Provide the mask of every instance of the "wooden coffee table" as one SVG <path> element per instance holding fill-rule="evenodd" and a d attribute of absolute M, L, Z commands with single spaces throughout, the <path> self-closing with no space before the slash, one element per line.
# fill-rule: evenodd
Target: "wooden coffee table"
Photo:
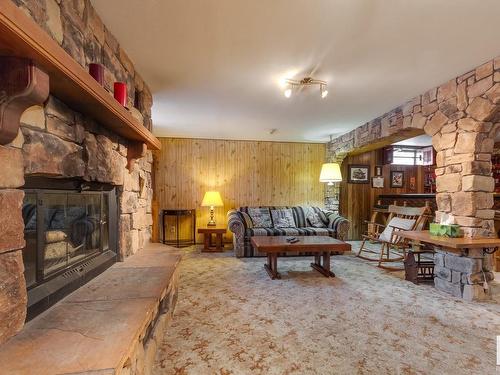
<path fill-rule="evenodd" d="M 253 236 L 251 240 L 252 245 L 256 250 L 267 254 L 267 262 L 264 266 L 272 280 L 282 278 L 277 270 L 277 258 L 280 253 L 283 254 L 294 252 L 309 252 L 314 253 L 314 261 L 311 266 L 326 277 L 336 277 L 330 268 L 330 254 L 332 251 L 339 252 L 351 251 L 351 245 L 342 241 L 326 236 L 294 236 L 300 240 L 295 243 L 290 243 L 286 241 L 287 236 L 278 236 L 274 237 L 262 236 Z"/>

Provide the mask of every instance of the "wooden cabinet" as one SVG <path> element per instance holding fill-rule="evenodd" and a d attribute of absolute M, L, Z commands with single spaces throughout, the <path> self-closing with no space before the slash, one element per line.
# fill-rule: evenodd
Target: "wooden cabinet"
<path fill-rule="evenodd" d="M 500 193 L 500 155 L 493 155 L 492 158 L 492 174 L 494 178 L 495 182 L 495 191 L 496 193 Z"/>
<path fill-rule="evenodd" d="M 435 166 L 432 165 L 424 167 L 424 193 L 427 194 L 431 194 L 436 193 L 436 183 Z"/>

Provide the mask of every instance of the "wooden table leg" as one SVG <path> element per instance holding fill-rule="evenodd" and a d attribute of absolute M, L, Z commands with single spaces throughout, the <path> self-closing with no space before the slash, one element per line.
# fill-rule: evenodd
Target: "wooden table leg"
<path fill-rule="evenodd" d="M 328 252 L 324 252 L 323 257 L 323 267 L 331 277 L 335 277 L 335 275 L 331 270 L 331 254 L 328 250 Z"/>
<path fill-rule="evenodd" d="M 320 255 L 321 254 L 315 255 L 315 263 L 311 263 L 311 267 L 316 270 L 322 274 L 326 277 L 335 277 L 335 275 L 330 269 L 330 252 L 328 251 L 329 252 L 324 252 L 322 253 L 323 259 L 323 263 L 322 265 L 320 264 L 318 259 Z"/>
<path fill-rule="evenodd" d="M 321 266 L 321 255 L 318 253 L 317 252 L 314 256 L 315 260 L 315 264 L 318 264 L 316 265 Z"/>
<path fill-rule="evenodd" d="M 223 247 L 222 240 L 222 234 L 220 233 L 216 233 L 216 250 L 221 251 Z"/>
<path fill-rule="evenodd" d="M 208 251 L 210 247 L 210 241 L 211 235 L 208 233 L 204 233 L 204 251 Z"/>
<path fill-rule="evenodd" d="M 269 253 L 267 255 L 267 264 L 264 264 L 264 267 L 272 280 L 277 279 L 281 279 L 281 275 L 278 273 L 277 268 L 277 254 L 273 254 Z"/>

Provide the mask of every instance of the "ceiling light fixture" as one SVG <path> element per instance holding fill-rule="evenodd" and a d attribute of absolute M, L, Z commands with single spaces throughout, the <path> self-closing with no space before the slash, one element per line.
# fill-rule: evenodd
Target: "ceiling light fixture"
<path fill-rule="evenodd" d="M 318 85 L 320 90 L 320 94 L 323 99 L 328 95 L 327 85 L 326 81 L 318 80 L 310 77 L 306 77 L 300 80 L 287 79 L 285 89 L 283 93 L 286 98 L 290 98 L 292 95 L 293 89 L 310 86 Z"/>

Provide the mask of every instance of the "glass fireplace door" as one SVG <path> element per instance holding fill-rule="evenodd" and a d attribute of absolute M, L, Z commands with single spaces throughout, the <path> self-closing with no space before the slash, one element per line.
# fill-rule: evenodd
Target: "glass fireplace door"
<path fill-rule="evenodd" d="M 27 191 L 25 195 L 23 214 L 25 222 L 25 229 L 26 247 L 23 253 L 25 268 L 25 275 L 28 287 L 39 284 L 45 280 L 59 274 L 77 264 L 109 250 L 109 197 L 107 192 L 83 192 L 39 190 L 37 191 Z"/>

